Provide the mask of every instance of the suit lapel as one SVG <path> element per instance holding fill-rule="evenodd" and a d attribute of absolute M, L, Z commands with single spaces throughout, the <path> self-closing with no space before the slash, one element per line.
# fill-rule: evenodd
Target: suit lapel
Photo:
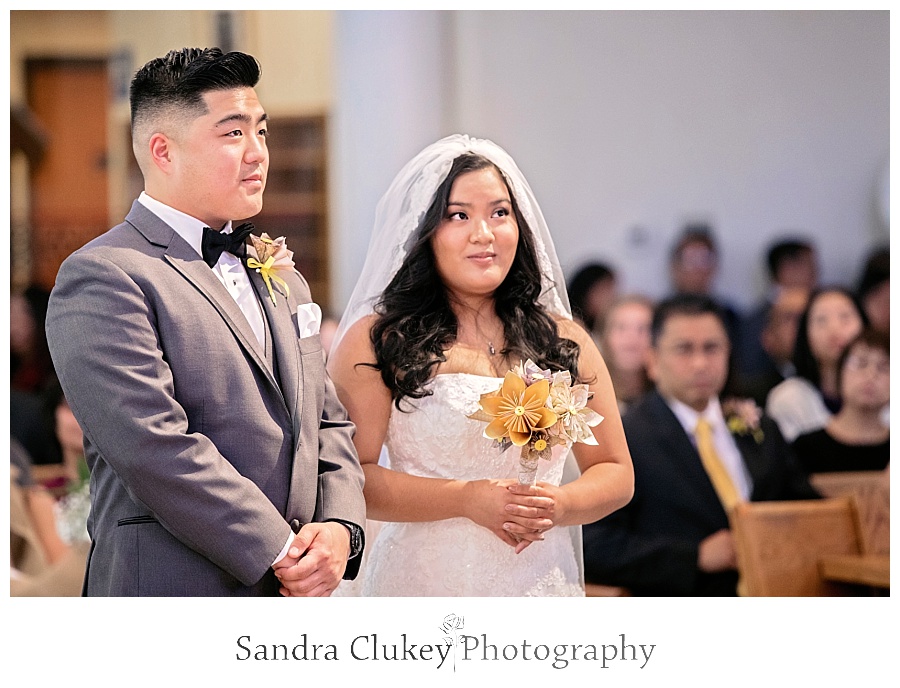
<path fill-rule="evenodd" d="M 262 277 L 257 271 L 247 268 L 248 274 L 264 310 L 271 333 L 282 393 L 292 418 L 294 441 L 294 449 L 300 436 L 300 416 L 302 408 L 300 393 L 300 377 L 302 372 L 297 343 L 297 334 L 290 311 L 290 302 L 286 299 L 277 286 L 273 284 L 275 299 L 274 304 Z M 257 258 L 254 248 L 248 244 L 247 256 Z"/>
<path fill-rule="evenodd" d="M 165 248 L 164 259 L 204 296 L 230 329 L 246 354 L 266 376 L 272 386 L 281 393 L 273 374 L 265 362 L 264 353 L 252 329 L 242 311 L 224 286 L 191 246 L 174 230 L 136 200 L 126 220 L 136 228 L 150 242 Z"/>
<path fill-rule="evenodd" d="M 757 486 L 765 475 L 767 471 L 766 461 L 762 445 L 757 443 L 755 439 L 749 434 L 741 434 L 731 433 L 739 450 L 752 481 L 751 500 Z"/>

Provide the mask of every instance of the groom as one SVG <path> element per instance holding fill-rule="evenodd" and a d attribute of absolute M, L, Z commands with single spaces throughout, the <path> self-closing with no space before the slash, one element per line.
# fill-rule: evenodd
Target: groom
<path fill-rule="evenodd" d="M 120 596 L 329 595 L 342 579 L 356 577 L 363 547 L 363 477 L 351 439 L 354 429 L 327 378 L 318 327 L 322 313 L 290 260 L 254 271 L 265 260 L 232 222 L 260 213 L 268 164 L 266 115 L 254 90 L 260 71 L 256 59 L 241 53 L 187 48 L 150 61 L 137 72 L 131 84 L 132 145 L 146 185 L 124 222 L 71 255 L 60 268 L 47 315 L 47 332 L 54 362 L 66 396 L 84 432 L 86 456 L 91 472 L 90 552 L 83 593 Z"/>

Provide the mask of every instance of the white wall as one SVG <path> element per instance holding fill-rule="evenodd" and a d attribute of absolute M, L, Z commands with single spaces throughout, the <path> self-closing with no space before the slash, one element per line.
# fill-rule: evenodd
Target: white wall
<path fill-rule="evenodd" d="M 888 237 L 877 211 L 878 176 L 887 164 L 889 149 L 889 15 L 885 12 L 338 12 L 335 18 L 336 80 L 332 140 L 335 152 L 332 183 L 336 306 L 344 306 L 364 257 L 376 202 L 403 163 L 429 142 L 456 130 L 492 139 L 509 150 L 529 179 L 548 218 L 564 267 L 572 271 L 587 257 L 603 258 L 619 267 L 624 289 L 660 296 L 668 289 L 665 259 L 671 242 L 686 220 L 709 220 L 718 232 L 723 256 L 718 289 L 740 305 L 754 303 L 764 287 L 763 256 L 767 244 L 786 230 L 810 235 L 819 245 L 824 281 L 853 282 L 868 248 Z"/>
<path fill-rule="evenodd" d="M 334 24 L 334 97 L 330 130 L 330 162 L 331 270 L 334 307 L 339 313 L 346 305 L 363 264 L 374 219 L 377 202 L 403 164 L 419 150 L 440 137 L 447 61 L 442 59 L 447 34 L 446 13 L 421 11 L 413 12 L 358 11 L 336 13 Z"/>

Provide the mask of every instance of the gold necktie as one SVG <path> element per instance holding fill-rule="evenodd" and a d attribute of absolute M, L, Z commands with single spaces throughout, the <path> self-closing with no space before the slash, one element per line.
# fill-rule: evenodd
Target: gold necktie
<path fill-rule="evenodd" d="M 715 449 L 712 434 L 712 427 L 706 419 L 699 418 L 695 432 L 698 452 L 701 458 L 704 467 L 727 513 L 729 513 L 735 505 L 741 498 L 730 476 Z"/>

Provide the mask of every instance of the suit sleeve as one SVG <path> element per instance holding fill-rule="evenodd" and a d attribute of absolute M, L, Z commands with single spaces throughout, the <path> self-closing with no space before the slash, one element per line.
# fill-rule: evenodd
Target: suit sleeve
<path fill-rule="evenodd" d="M 601 520 L 583 527 L 585 570 L 586 580 L 595 583 L 621 586 L 637 591 L 646 590 L 665 595 L 690 595 L 696 590 L 701 573 L 698 568 L 698 541 L 689 537 L 655 532 L 655 528 L 647 522 L 649 512 L 656 513 L 660 505 L 647 502 L 654 499 L 656 480 L 650 458 L 660 451 L 648 437 L 640 420 L 632 412 L 623 421 L 635 469 L 635 489 L 633 498 L 626 506 Z"/>
<path fill-rule="evenodd" d="M 254 483 L 244 477 L 225 459 L 205 435 L 189 432 L 186 413 L 176 400 L 173 376 L 166 358 L 180 353 L 163 351 L 157 332 L 153 305 L 137 283 L 124 270 L 95 251 L 74 253 L 61 267 L 51 298 L 47 318 L 47 333 L 53 359 L 66 396 L 93 450 L 117 475 L 133 500 L 146 506 L 173 536 L 249 586 L 261 579 L 290 536 L 290 526 Z"/>
<path fill-rule="evenodd" d="M 633 507 L 629 504 L 605 518 L 583 527 L 585 574 L 587 582 L 626 587 L 635 590 L 653 590 L 655 594 L 670 595 L 690 595 L 695 591 L 700 573 L 698 567 L 698 544 L 690 539 L 666 535 L 654 535 L 642 532 L 633 527 Z"/>
<path fill-rule="evenodd" d="M 820 494 L 809 482 L 808 474 L 801 466 L 792 448 L 787 442 L 781 432 L 778 424 L 771 418 L 764 416 L 760 424 L 768 444 L 774 466 L 772 473 L 775 479 L 771 487 L 762 494 L 761 499 L 768 500 L 796 500 L 821 498 Z"/>
<path fill-rule="evenodd" d="M 351 523 L 357 526 L 363 548 L 366 516 L 365 500 L 363 495 L 364 475 L 352 440 L 355 429 L 337 395 L 330 377 L 325 373 L 325 399 L 319 430 L 319 491 L 316 508 L 316 521 L 332 520 Z M 363 549 L 348 561 L 344 577 L 350 581 L 358 575 Z"/>

